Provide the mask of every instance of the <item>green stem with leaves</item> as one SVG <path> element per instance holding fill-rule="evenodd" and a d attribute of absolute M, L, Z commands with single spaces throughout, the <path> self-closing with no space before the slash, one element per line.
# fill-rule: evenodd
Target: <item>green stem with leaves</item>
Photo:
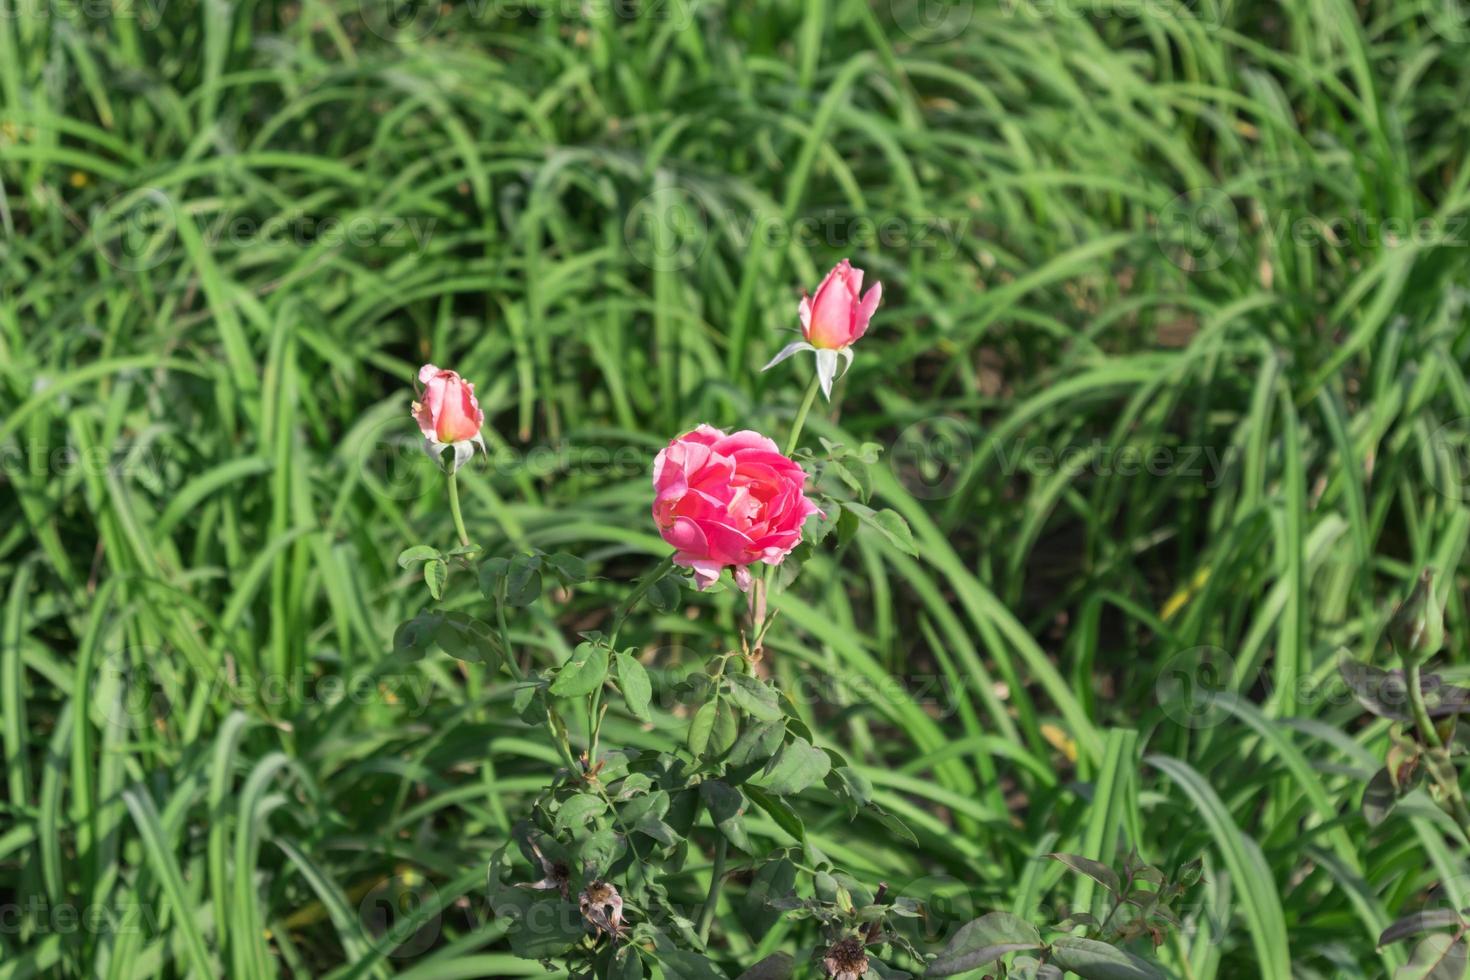
<path fill-rule="evenodd" d="M 1405 657 L 1405 684 L 1412 717 L 1423 742 L 1431 752 L 1444 752 L 1444 743 L 1429 714 L 1422 690 L 1420 663 Z M 1470 839 L 1470 811 L 1459 783 L 1458 770 L 1446 758 L 1447 778 L 1440 780 L 1447 797 L 1447 802 L 1452 815 L 1467 838 Z M 1433 770 L 1438 776 L 1440 767 L 1436 765 Z"/>

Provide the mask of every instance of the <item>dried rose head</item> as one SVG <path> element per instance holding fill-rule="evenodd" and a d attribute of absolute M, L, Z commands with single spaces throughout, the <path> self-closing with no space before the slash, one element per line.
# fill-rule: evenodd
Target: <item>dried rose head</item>
<path fill-rule="evenodd" d="M 868 972 L 869 962 L 863 941 L 856 937 L 849 937 L 838 941 L 829 947 L 824 956 L 822 962 L 825 976 L 831 980 L 859 980 Z"/>
<path fill-rule="evenodd" d="M 541 866 L 543 877 L 539 880 L 524 886 L 534 890 L 556 890 L 564 900 L 569 898 L 570 874 L 568 866 L 563 862 L 549 860 L 533 841 L 530 846 Z"/>
<path fill-rule="evenodd" d="M 624 928 L 622 917 L 623 901 L 617 890 L 612 884 L 600 880 L 590 883 L 579 896 L 579 905 L 582 915 L 594 928 L 597 932 L 606 932 L 616 936 L 621 936 Z"/>

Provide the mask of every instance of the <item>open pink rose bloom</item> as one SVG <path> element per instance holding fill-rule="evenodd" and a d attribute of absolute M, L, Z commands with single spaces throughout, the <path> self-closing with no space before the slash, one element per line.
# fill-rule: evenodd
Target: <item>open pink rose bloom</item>
<path fill-rule="evenodd" d="M 418 379 L 425 387 L 420 400 L 414 402 L 412 413 L 425 439 L 425 450 L 437 460 L 448 446 L 454 449 L 453 468 L 457 469 L 473 452 L 474 446 L 478 445 L 482 452 L 487 452 L 481 432 L 485 417 L 475 397 L 473 384 L 464 380 L 456 371 L 440 369 L 430 363 L 420 369 Z"/>
<path fill-rule="evenodd" d="M 786 346 L 762 369 L 767 370 L 796 353 L 807 350 L 815 353 L 818 375 L 824 395 L 830 400 L 832 382 L 838 374 L 839 356 L 848 367 L 852 359 L 851 345 L 864 335 L 881 299 L 882 283 L 874 283 L 865 295 L 861 293 L 864 273 L 844 259 L 827 274 L 813 297 L 803 296 L 798 311 L 803 338 Z"/>
<path fill-rule="evenodd" d="M 781 453 L 774 441 L 749 430 L 730 434 L 703 424 L 696 429 L 673 440 L 655 459 L 653 470 L 655 497 L 653 515 L 662 538 L 676 549 L 674 563 L 692 569 L 700 590 L 716 581 L 724 567 L 733 566 L 736 583 L 744 591 L 752 583 L 748 565 L 759 562 L 777 566 L 801 540 L 802 523 L 819 508 L 803 494 L 806 474 L 798 464 Z"/>

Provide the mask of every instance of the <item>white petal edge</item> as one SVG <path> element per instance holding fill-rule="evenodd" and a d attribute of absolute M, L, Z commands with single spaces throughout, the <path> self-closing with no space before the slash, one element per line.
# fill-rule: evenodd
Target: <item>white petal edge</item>
<path fill-rule="evenodd" d="M 467 440 L 453 443 L 454 457 L 452 464 L 452 472 L 456 471 L 468 460 L 474 455 L 474 442 Z"/>
<path fill-rule="evenodd" d="M 813 346 L 803 340 L 790 343 L 785 347 L 770 361 L 762 368 L 763 372 L 770 369 L 784 360 L 801 351 L 816 351 Z"/>
<path fill-rule="evenodd" d="M 841 348 L 838 351 L 842 358 L 843 362 L 842 369 L 837 376 L 841 377 L 850 369 L 853 359 L 853 354 L 850 346 Z"/>
<path fill-rule="evenodd" d="M 818 349 L 816 353 L 816 369 L 824 396 L 830 402 L 832 383 L 837 373 L 838 363 L 838 351 L 830 349 Z"/>

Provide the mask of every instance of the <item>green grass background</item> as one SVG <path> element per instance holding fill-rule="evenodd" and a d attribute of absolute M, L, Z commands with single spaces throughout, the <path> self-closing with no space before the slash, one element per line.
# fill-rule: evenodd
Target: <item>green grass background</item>
<path fill-rule="evenodd" d="M 650 454 L 694 422 L 784 432 L 805 384 L 806 361 L 757 371 L 791 336 L 796 298 L 842 255 L 885 284 L 884 304 L 817 436 L 886 446 L 875 495 L 914 526 L 918 561 L 867 534 L 814 560 L 782 601 L 769 659 L 827 745 L 843 747 L 920 839 L 915 848 L 814 790 L 803 803 L 813 840 L 857 877 L 926 901 L 951 923 L 1000 907 L 1036 917 L 1093 895 L 1039 855 L 1061 849 L 1113 861 L 1130 846 L 1165 867 L 1204 855 L 1207 881 L 1158 957 L 1181 978 L 1387 976 L 1407 950 L 1374 948 L 1381 927 L 1416 907 L 1470 900 L 1466 841 L 1421 797 L 1370 831 L 1357 807 L 1388 740 L 1333 683 L 1335 650 L 1384 663 L 1391 605 L 1425 563 L 1447 574 L 1450 660 L 1463 656 L 1469 340 L 1464 309 L 1470 222 L 1470 17 L 1451 0 L 1162 0 L 1090 7 L 1020 0 L 949 7 L 901 1 L 447 4 L 395 19 L 351 3 L 9 1 L 0 13 L 0 732 L 0 976 L 514 976 L 543 970 L 510 956 L 483 898 L 486 860 L 557 759 L 509 710 L 509 687 L 437 656 L 408 668 L 389 657 L 392 631 L 428 598 L 393 558 L 410 542 L 452 542 L 439 478 L 414 446 L 409 381 L 427 359 L 476 379 L 496 458 L 460 480 L 471 534 L 501 554 L 523 545 L 582 553 L 604 579 L 538 603 L 514 633 L 551 664 L 662 551 L 648 518 Z M 628 627 L 670 677 L 724 642 L 739 610 L 727 594 Z M 811 941 L 801 930 L 751 928 L 740 876 L 724 891 L 714 954 L 734 974 L 766 950 Z M 612 714 L 603 740 L 651 749 L 678 744 L 686 722 L 668 709 L 651 730 Z M 701 831 L 681 883 L 696 905 L 710 873 Z M 1199 683 L 1242 694 L 1199 714 Z M 482 601 L 459 580 L 450 605 Z"/>

